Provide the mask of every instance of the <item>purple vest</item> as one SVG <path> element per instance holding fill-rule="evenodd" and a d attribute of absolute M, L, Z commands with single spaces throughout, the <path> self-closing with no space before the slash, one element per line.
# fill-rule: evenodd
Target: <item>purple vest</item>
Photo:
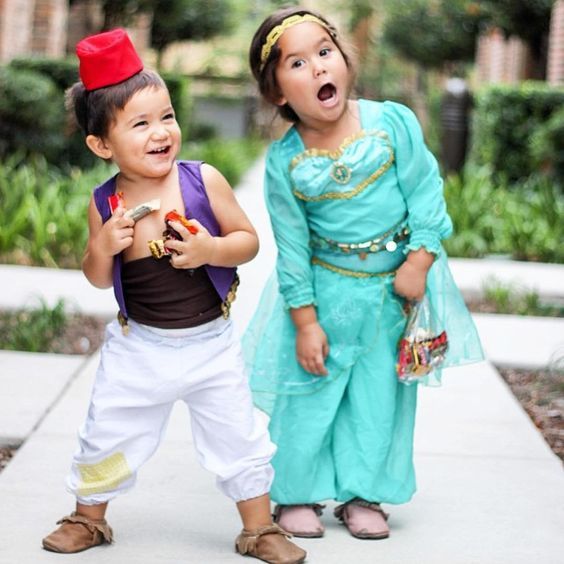
<path fill-rule="evenodd" d="M 182 197 L 186 209 L 190 210 L 190 217 L 198 220 L 209 232 L 213 236 L 218 236 L 220 232 L 220 227 L 212 211 L 201 174 L 201 161 L 178 161 L 179 178 Z M 204 265 L 207 273 L 219 296 L 224 301 L 235 279 L 236 269 L 231 267 L 223 267 Z M 115 193 L 116 183 L 116 175 L 97 187 L 94 192 L 94 198 L 96 206 L 104 223 L 111 217 L 111 212 L 107 198 Z M 115 296 L 118 303 L 120 312 L 126 321 L 127 315 L 121 277 L 122 252 L 114 257 L 113 274 L 113 287 Z"/>

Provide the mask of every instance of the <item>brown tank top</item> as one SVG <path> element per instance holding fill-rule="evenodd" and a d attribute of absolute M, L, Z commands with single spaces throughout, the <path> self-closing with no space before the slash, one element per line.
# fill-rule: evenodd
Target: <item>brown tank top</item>
<path fill-rule="evenodd" d="M 221 316 L 221 301 L 203 266 L 194 270 L 176 269 L 171 266 L 167 258 L 157 260 L 150 256 L 124 263 L 122 269 L 122 280 L 127 311 L 130 318 L 139 323 L 166 329 L 184 328 L 198 326 Z"/>

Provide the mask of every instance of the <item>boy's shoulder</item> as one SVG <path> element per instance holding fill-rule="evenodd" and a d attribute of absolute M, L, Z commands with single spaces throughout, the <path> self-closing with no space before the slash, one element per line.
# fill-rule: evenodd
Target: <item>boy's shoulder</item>
<path fill-rule="evenodd" d="M 117 172 L 101 184 L 95 187 L 93 192 L 93 196 L 96 207 L 103 221 L 107 220 L 111 214 L 111 210 L 107 203 L 109 197 L 115 193 Z"/>
<path fill-rule="evenodd" d="M 199 171 L 201 170 L 201 166 L 204 162 L 205 161 L 195 160 L 177 160 L 177 165 L 182 168 L 186 170 L 193 171 Z"/>

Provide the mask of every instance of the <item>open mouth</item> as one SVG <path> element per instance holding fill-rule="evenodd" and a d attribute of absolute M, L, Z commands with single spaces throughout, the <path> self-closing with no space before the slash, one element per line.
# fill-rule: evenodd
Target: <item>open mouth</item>
<path fill-rule="evenodd" d="M 149 154 L 164 154 L 164 155 L 168 154 L 169 150 L 170 150 L 170 146 L 166 146 L 168 147 L 163 147 L 149 151 Z"/>
<path fill-rule="evenodd" d="M 336 86 L 331 83 L 327 83 L 320 88 L 317 95 L 318 99 L 322 102 L 326 102 L 331 100 L 335 98 L 337 91 Z"/>

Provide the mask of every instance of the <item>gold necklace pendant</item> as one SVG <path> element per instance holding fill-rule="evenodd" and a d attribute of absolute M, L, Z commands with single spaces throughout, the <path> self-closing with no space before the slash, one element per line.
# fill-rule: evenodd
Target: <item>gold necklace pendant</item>
<path fill-rule="evenodd" d="M 330 175 L 332 179 L 336 182 L 340 184 L 346 184 L 350 181 L 352 174 L 352 169 L 341 162 L 337 161 L 333 165 Z"/>

